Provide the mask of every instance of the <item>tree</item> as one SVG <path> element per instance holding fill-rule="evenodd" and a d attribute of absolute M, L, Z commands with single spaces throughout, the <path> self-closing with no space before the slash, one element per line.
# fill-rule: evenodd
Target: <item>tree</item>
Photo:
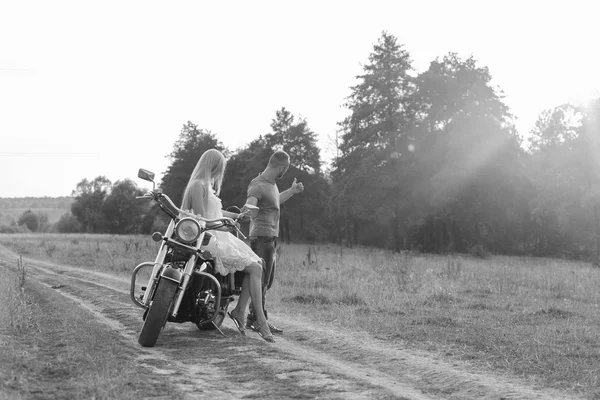
<path fill-rule="evenodd" d="M 20 227 L 24 225 L 32 232 L 37 232 L 40 225 L 40 223 L 38 215 L 30 210 L 26 210 L 19 218 L 17 223 Z"/>
<path fill-rule="evenodd" d="M 600 98 L 584 108 L 565 104 L 541 113 L 532 132 L 531 161 L 530 175 L 536 189 L 536 194 L 531 203 L 535 236 L 535 254 L 587 259 L 600 258 L 600 166 L 597 161 L 597 155 L 600 150 L 600 126 L 598 117 L 600 113 Z"/>
<path fill-rule="evenodd" d="M 535 195 L 531 200 L 532 223 L 534 232 L 534 254 L 564 255 L 573 251 L 573 241 L 582 227 L 581 223 L 572 224 L 580 213 L 581 201 L 585 196 L 586 189 L 581 169 L 577 165 L 580 161 L 582 149 L 576 150 L 576 144 L 583 120 L 581 112 L 571 105 L 565 104 L 550 110 L 544 110 L 539 116 L 531 133 L 531 166 L 529 176 L 535 187 Z"/>
<path fill-rule="evenodd" d="M 399 165 L 408 165 L 412 160 L 406 156 L 400 160 L 398 149 L 407 149 L 410 139 L 408 135 L 414 112 L 410 97 L 415 87 L 409 73 L 412 69 L 409 53 L 398 44 L 395 36 L 383 32 L 369 57 L 369 63 L 364 66 L 364 74 L 357 77 L 360 82 L 351 88 L 352 92 L 345 105 L 352 113 L 340 123 L 344 133 L 340 146 L 340 155 L 335 162 L 332 176 L 334 184 L 333 189 L 332 206 L 337 215 L 346 220 L 343 228 L 349 241 L 355 243 L 358 239 L 358 232 L 370 224 L 369 220 L 375 218 L 378 222 L 389 221 L 388 240 L 392 242 L 394 247 L 398 248 L 400 240 L 398 229 L 401 219 L 402 205 L 398 200 L 406 185 L 404 171 Z"/>
<path fill-rule="evenodd" d="M 290 156 L 291 163 L 298 169 L 314 173 L 319 173 L 321 168 L 320 151 L 317 145 L 317 141 L 316 134 L 308 128 L 307 120 L 300 118 L 297 122 L 293 115 L 283 107 L 276 112 L 276 117 L 272 120 L 271 127 L 273 132 L 265 135 L 265 142 L 268 147 L 273 150 L 281 149 L 287 152 Z"/>
<path fill-rule="evenodd" d="M 586 236 L 591 239 L 592 246 L 595 247 L 594 256 L 596 261 L 600 260 L 600 163 L 598 160 L 598 154 L 600 154 L 600 98 L 596 98 L 586 109 L 578 138 L 575 144 L 574 149 L 577 155 L 574 159 L 575 164 L 581 172 L 581 176 L 585 186 L 586 190 L 585 194 L 582 198 L 582 207 L 587 211 L 586 220 L 592 223 L 592 228 Z"/>
<path fill-rule="evenodd" d="M 106 225 L 105 215 L 102 211 L 102 206 L 105 199 L 109 193 L 111 188 L 111 181 L 104 176 L 98 176 L 91 182 L 86 179 L 84 179 L 78 183 L 76 188 L 72 194 L 75 198 L 71 206 L 71 212 L 77 219 L 82 226 L 83 232 L 96 232 L 94 233 L 104 232 Z"/>
<path fill-rule="evenodd" d="M 289 242 L 292 238 L 312 241 L 326 237 L 328 217 L 327 202 L 329 185 L 322 175 L 321 168 L 320 150 L 317 144 L 316 135 L 308 126 L 308 122 L 303 118 L 296 119 L 291 112 L 282 107 L 271 122 L 272 133 L 265 135 L 265 141 L 270 150 L 282 149 L 290 155 L 290 167 L 287 173 L 278 183 L 280 191 L 289 188 L 295 178 L 305 184 L 305 190 L 302 194 L 294 196 L 281 206 L 280 227 L 280 238 Z"/>
<path fill-rule="evenodd" d="M 303 183 L 305 188 L 303 192 L 293 196 L 281 206 L 280 231 L 280 239 L 288 242 L 300 240 L 312 242 L 336 239 L 333 233 L 333 219 L 329 212 L 328 201 L 330 194 L 330 184 L 322 174 L 310 173 L 302 169 L 291 166 L 285 176 L 277 182 L 280 191 L 288 189 L 292 184 L 294 178 Z"/>
<path fill-rule="evenodd" d="M 144 193 L 133 181 L 127 179 L 114 183 L 110 193 L 105 199 L 102 205 L 102 211 L 106 219 L 106 226 L 109 233 L 120 234 L 126 234 L 142 232 L 148 232 L 152 224 L 152 219 L 148 220 L 146 217 L 150 209 L 151 204 L 146 200 L 136 199 L 136 196 L 140 196 Z"/>
<path fill-rule="evenodd" d="M 297 123 L 290 112 L 283 108 L 276 112 L 276 116 L 271 125 L 273 132 L 254 140 L 244 148 L 240 149 L 229 159 L 221 195 L 224 208 L 233 205 L 240 206 L 245 203 L 249 183 L 266 167 L 271 156 L 275 149 L 282 149 L 290 154 L 291 166 L 284 178 L 276 182 L 280 191 L 287 189 L 295 178 L 304 183 L 306 190 L 300 195 L 296 195 L 282 205 L 280 219 L 280 239 L 285 240 L 313 240 L 322 239 L 328 236 L 328 215 L 327 204 L 329 184 L 322 175 L 320 169 L 321 162 L 319 149 L 316 143 L 316 136 L 308 127 L 307 121 L 302 119 Z"/>
<path fill-rule="evenodd" d="M 252 141 L 245 147 L 237 150 L 228 160 L 220 196 L 223 202 L 223 207 L 236 206 L 240 206 L 245 203 L 247 194 L 247 188 L 249 184 L 267 165 L 273 150 L 262 136 Z"/>
<path fill-rule="evenodd" d="M 545 110 L 541 112 L 530 135 L 530 151 L 536 153 L 544 150 L 555 149 L 561 150 L 571 146 L 578 135 L 578 130 L 581 126 L 583 121 L 583 116 L 582 112 L 572 105 L 567 103 L 550 110 Z"/>
<path fill-rule="evenodd" d="M 216 137 L 212 132 L 200 129 L 194 124 L 188 121 L 183 127 L 172 151 L 169 156 L 171 163 L 162 178 L 161 188 L 173 201 L 175 205 L 180 205 L 182 200 L 184 190 L 189 180 L 194 168 L 202 154 L 209 149 L 214 148 L 222 152 L 226 157 L 230 154 L 225 147 Z"/>
<path fill-rule="evenodd" d="M 71 207 L 71 212 L 63 215 L 53 228 L 60 232 L 79 232 L 125 234 L 147 232 L 151 230 L 155 215 L 151 213 L 151 203 L 136 198 L 144 193 L 134 182 L 129 179 L 118 181 L 113 185 L 105 176 L 99 176 L 90 182 L 86 178 L 79 182 L 73 193 L 75 197 Z"/>
<path fill-rule="evenodd" d="M 82 227 L 80 223 L 75 216 L 74 216 L 69 212 L 62 215 L 59 220 L 55 223 L 54 228 L 57 232 L 62 233 L 77 233 L 82 231 Z"/>
<path fill-rule="evenodd" d="M 431 63 L 428 70 L 420 74 L 416 80 L 418 88 L 414 95 L 417 112 L 415 131 L 416 146 L 422 171 L 421 182 L 428 182 L 420 188 L 421 204 L 425 204 L 427 217 L 422 220 L 417 242 L 420 248 L 430 251 L 463 251 L 474 245 L 494 247 L 511 246 L 497 240 L 521 221 L 523 209 L 527 205 L 514 188 L 524 184 L 522 154 L 510 112 L 502 100 L 502 93 L 491 85 L 491 76 L 487 67 L 480 67 L 472 56 L 464 60 L 454 53 L 450 53 L 441 60 L 437 59 Z"/>

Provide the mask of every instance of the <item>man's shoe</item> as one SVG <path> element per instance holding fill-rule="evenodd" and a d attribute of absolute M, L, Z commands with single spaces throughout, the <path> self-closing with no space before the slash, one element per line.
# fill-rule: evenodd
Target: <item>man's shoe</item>
<path fill-rule="evenodd" d="M 270 329 L 272 333 L 282 333 L 283 331 L 283 329 L 277 327 L 268 321 L 267 321 L 269 328 Z"/>
<path fill-rule="evenodd" d="M 255 320 L 249 316 L 247 318 L 246 324 L 246 328 L 251 329 L 255 331 L 257 330 L 257 325 Z"/>

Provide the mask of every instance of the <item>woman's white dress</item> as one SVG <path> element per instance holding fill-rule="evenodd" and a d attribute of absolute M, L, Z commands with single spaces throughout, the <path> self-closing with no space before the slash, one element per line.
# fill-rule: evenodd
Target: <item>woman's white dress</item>
<path fill-rule="evenodd" d="M 212 253 L 215 258 L 215 268 L 217 272 L 223 275 L 242 270 L 247 266 L 255 262 L 261 264 L 260 258 L 254 253 L 248 245 L 231 233 L 225 231 L 211 230 L 209 232 L 214 236 L 204 248 Z M 205 218 L 214 219 L 223 217 L 221 200 L 215 195 L 213 190 L 208 190 L 208 197 L 206 214 Z"/>

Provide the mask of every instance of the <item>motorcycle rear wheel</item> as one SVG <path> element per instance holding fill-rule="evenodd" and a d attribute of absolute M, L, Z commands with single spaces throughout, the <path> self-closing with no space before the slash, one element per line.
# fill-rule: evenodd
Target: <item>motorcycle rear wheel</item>
<path fill-rule="evenodd" d="M 137 342 L 144 347 L 154 347 L 157 341 L 159 335 L 167 320 L 168 316 L 175 293 L 178 287 L 178 283 L 167 279 L 161 279 L 158 284 L 154 294 L 153 300 L 149 308 L 140 334 Z"/>

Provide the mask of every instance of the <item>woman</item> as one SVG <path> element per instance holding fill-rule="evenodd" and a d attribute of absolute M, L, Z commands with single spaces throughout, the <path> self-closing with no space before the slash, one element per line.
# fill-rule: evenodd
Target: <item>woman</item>
<path fill-rule="evenodd" d="M 265 340 L 269 342 L 275 342 L 267 323 L 262 307 L 262 263 L 260 258 L 242 241 L 224 229 L 223 231 L 213 230 L 214 238 L 207 248 L 215 257 L 215 268 L 218 273 L 225 275 L 239 271 L 245 272 L 240 296 L 236 307 L 228 314 L 235 324 L 241 334 L 245 336 L 246 316 L 246 309 L 251 298 L 258 325 L 258 333 Z M 226 165 L 226 160 L 222 153 L 215 149 L 209 149 L 202 155 L 194 169 L 184 192 L 182 206 L 182 210 L 190 210 L 204 218 L 213 219 L 227 217 L 237 217 L 237 214 L 221 210 L 222 206 L 221 201 L 217 196 L 219 195 Z"/>

